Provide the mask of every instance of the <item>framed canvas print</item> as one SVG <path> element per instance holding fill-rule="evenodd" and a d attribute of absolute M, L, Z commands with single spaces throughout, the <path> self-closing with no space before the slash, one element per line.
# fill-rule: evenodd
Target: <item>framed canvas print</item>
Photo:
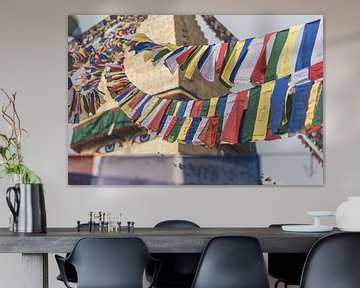
<path fill-rule="evenodd" d="M 70 15 L 69 19 L 68 52 L 68 185 L 323 185 L 323 17 L 319 15 Z"/>

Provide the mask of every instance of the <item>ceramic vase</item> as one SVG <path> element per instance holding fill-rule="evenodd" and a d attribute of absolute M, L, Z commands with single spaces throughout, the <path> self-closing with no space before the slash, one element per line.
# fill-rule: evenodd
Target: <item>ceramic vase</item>
<path fill-rule="evenodd" d="M 360 231 L 360 196 L 355 196 L 353 197 L 348 197 L 348 200 L 340 204 L 337 209 L 336 214 L 336 223 L 338 228 L 343 231 Z"/>

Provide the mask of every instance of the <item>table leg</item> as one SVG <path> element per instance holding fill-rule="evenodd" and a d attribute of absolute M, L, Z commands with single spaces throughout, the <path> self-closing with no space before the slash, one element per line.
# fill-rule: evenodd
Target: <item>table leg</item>
<path fill-rule="evenodd" d="M 22 262 L 23 284 L 23 288 L 48 288 L 48 254 L 38 254 L 22 253 Z"/>

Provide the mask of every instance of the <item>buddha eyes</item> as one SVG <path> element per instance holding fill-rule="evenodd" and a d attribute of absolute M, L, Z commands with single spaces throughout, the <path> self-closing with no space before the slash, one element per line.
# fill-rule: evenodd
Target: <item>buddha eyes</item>
<path fill-rule="evenodd" d="M 120 144 L 118 143 L 111 143 L 104 145 L 99 148 L 98 147 L 98 152 L 102 154 L 110 153 L 115 151 L 116 150 L 120 147 Z"/>
<path fill-rule="evenodd" d="M 96 152 L 102 154 L 108 154 L 113 152 L 120 151 L 125 147 L 131 147 L 131 145 L 135 145 L 145 143 L 155 138 L 156 137 L 156 133 L 148 134 L 144 134 L 142 131 L 142 133 L 122 138 L 117 138 L 109 139 L 109 142 L 97 148 Z"/>
<path fill-rule="evenodd" d="M 141 134 L 134 137 L 133 140 L 134 143 L 138 143 L 139 144 L 147 142 L 155 138 L 156 137 L 156 133 L 152 133 L 154 134 Z"/>

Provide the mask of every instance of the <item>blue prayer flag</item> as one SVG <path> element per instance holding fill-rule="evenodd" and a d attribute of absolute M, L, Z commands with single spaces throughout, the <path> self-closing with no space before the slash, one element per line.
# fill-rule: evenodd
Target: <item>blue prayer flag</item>
<path fill-rule="evenodd" d="M 280 126 L 282 118 L 284 108 L 285 104 L 285 98 L 289 80 L 289 76 L 288 76 L 281 78 L 276 81 L 275 86 L 273 92 L 271 96 L 270 113 L 272 128 L 272 133 L 276 133 Z"/>
<path fill-rule="evenodd" d="M 297 71 L 310 66 L 311 64 L 311 58 L 316 38 L 317 34 L 319 28 L 320 20 L 317 20 L 306 24 L 304 30 L 302 39 L 299 51 L 295 68 L 295 71 Z"/>
<path fill-rule="evenodd" d="M 290 115 L 289 127 L 289 131 L 294 132 L 304 128 L 309 97 L 310 96 L 311 82 L 307 82 L 309 83 L 302 84 L 295 87 L 295 93 L 293 102 Z"/>

